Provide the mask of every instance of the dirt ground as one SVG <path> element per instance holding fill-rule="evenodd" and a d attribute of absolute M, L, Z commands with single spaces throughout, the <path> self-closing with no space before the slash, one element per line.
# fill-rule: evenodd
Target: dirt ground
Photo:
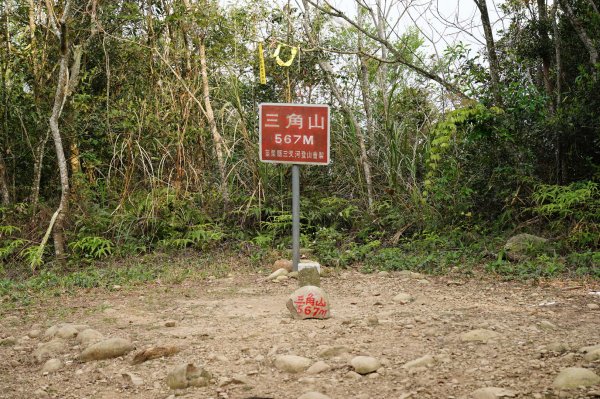
<path fill-rule="evenodd" d="M 471 398 L 474 390 L 492 386 L 510 389 L 520 398 L 579 398 L 600 397 L 600 386 L 559 392 L 552 387 L 553 379 L 564 367 L 586 367 L 600 375 L 600 362 L 586 362 L 578 349 L 587 345 L 600 344 L 600 312 L 594 304 L 600 304 L 600 296 L 590 293 L 600 290 L 600 282 L 560 281 L 540 283 L 502 282 L 486 277 L 469 278 L 418 276 L 400 273 L 363 275 L 350 269 L 322 279 L 320 284 L 330 296 L 333 318 L 326 320 L 293 320 L 285 306 L 286 298 L 298 287 L 296 279 L 278 283 L 264 281 L 265 274 L 234 274 L 226 278 L 190 281 L 174 286 L 155 284 L 131 289 L 82 291 L 76 295 L 55 298 L 1 315 L 0 338 L 15 337 L 0 346 L 0 398 L 166 398 L 175 396 L 189 398 L 297 398 L 307 391 L 318 391 L 332 398 Z M 82 350 L 74 339 L 68 342 L 68 351 L 57 356 L 66 364 L 63 369 L 44 375 L 31 354 L 44 339 L 26 337 L 32 328 L 45 329 L 57 323 L 87 324 L 107 337 L 122 337 L 132 340 L 137 350 L 119 358 L 82 363 L 76 359 Z M 210 386 L 174 391 L 169 389 L 165 381 L 168 371 L 185 362 L 205 367 L 214 376 Z M 274 367 L 272 358 L 281 354 L 293 354 L 328 363 L 330 369 L 317 374 L 283 372 Z M 132 365 L 131 360 L 140 349 L 161 345 L 174 345 L 183 349 L 175 355 Z M 352 372 L 348 362 L 358 354 L 376 357 L 384 365 L 376 373 L 360 377 Z M 500 335 L 486 343 L 464 342 L 459 336 L 474 329 L 493 330 Z M 405 363 L 429 354 L 435 360 L 425 367 L 404 368 Z M 413 302 L 402 304 L 392 300 L 401 291 L 415 296 Z M 337 357 L 323 358 L 323 349 L 343 347 Z M 564 344 L 570 349 L 553 352 L 546 348 L 553 343 Z M 122 376 L 129 372 L 140 379 L 137 385 Z"/>

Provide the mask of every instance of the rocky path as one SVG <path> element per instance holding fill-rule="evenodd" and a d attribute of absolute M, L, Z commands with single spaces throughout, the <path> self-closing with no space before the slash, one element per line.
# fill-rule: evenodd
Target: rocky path
<path fill-rule="evenodd" d="M 221 279 L 188 282 L 177 286 L 150 285 L 132 290 L 85 291 L 2 315 L 0 333 L 0 397 L 5 398 L 226 398 L 333 398 L 600 398 L 600 345 L 600 313 L 600 283 L 552 282 L 536 286 L 513 282 L 500 282 L 479 278 L 458 280 L 447 277 L 426 277 L 408 272 L 367 275 L 347 270 L 320 281 L 331 298 L 333 318 L 326 320 L 292 320 L 284 302 L 297 285 L 294 279 L 266 282 L 261 274 L 240 274 Z"/>

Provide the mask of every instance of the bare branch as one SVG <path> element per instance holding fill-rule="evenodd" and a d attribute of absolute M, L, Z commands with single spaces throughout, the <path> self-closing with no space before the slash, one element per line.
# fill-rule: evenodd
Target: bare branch
<path fill-rule="evenodd" d="M 437 75 L 429 71 L 406 60 L 400 52 L 395 47 L 395 46 L 386 39 L 373 34 L 360 25 L 355 21 L 350 18 L 343 12 L 329 3 L 327 1 L 326 3 L 330 10 L 323 7 L 317 4 L 312 0 L 307 0 L 307 2 L 320 11 L 326 14 L 343 19 L 366 36 L 375 41 L 383 45 L 395 57 L 394 61 L 411 69 L 422 76 L 438 83 L 451 92 L 458 95 L 464 99 L 469 99 L 469 97 L 456 86 Z"/>

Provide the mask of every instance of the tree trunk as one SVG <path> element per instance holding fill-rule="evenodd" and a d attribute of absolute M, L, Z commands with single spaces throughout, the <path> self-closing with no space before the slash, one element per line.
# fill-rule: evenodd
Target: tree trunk
<path fill-rule="evenodd" d="M 64 259 L 65 251 L 64 224 L 68 211 L 70 188 L 67 164 L 62 139 L 59 128 L 59 121 L 67 98 L 77 85 L 82 50 L 80 46 L 75 49 L 73 65 L 71 69 L 71 77 L 69 77 L 69 46 L 67 21 L 69 17 L 71 2 L 67 0 L 64 5 L 62 18 L 57 22 L 52 4 L 49 0 L 46 0 L 50 28 L 60 41 L 60 60 L 57 84 L 52 112 L 49 121 L 50 128 L 55 146 L 61 185 L 61 196 L 54 223 L 50 225 L 52 230 L 56 257 L 60 262 Z M 43 254 L 43 248 L 39 251 Z"/>
<path fill-rule="evenodd" d="M 31 201 L 34 211 L 37 206 L 39 199 L 40 185 L 41 181 L 41 177 L 43 165 L 43 161 L 45 154 L 45 148 L 51 131 L 47 131 L 46 135 L 39 144 L 35 151 L 34 156 L 35 157 L 34 161 L 33 180 L 31 196 Z"/>
<path fill-rule="evenodd" d="M 366 57 L 362 54 L 364 53 L 363 42 L 363 34 L 358 31 L 358 47 L 359 53 L 357 57 L 359 70 L 358 72 L 362 96 L 363 103 L 366 119 L 367 134 L 372 146 L 375 142 L 372 113 L 371 108 L 371 102 L 370 97 L 368 69 L 366 63 Z M 384 104 L 384 114 L 387 115 L 387 97 L 384 92 L 384 88 L 380 86 L 383 96 L 386 100 Z M 358 20 L 359 24 L 363 24 L 363 19 L 361 10 L 359 5 L 358 12 Z"/>
<path fill-rule="evenodd" d="M 225 205 L 227 205 L 229 201 L 229 194 L 225 161 L 224 144 L 223 139 L 217 128 L 213 110 L 210 98 L 210 88 L 208 78 L 205 43 L 203 37 L 199 44 L 199 51 L 201 71 L 203 94 L 206 115 L 213 138 L 221 182 L 220 183 L 220 189 Z"/>
<path fill-rule="evenodd" d="M 381 63 L 377 72 L 377 78 L 382 98 L 384 116 L 384 120 L 388 120 L 389 112 L 387 81 L 388 65 L 385 63 Z M 378 37 L 383 40 L 387 40 L 385 32 L 385 14 L 380 0 L 376 0 L 377 12 L 377 19 L 376 24 Z M 386 46 L 381 45 L 381 58 L 385 60 L 388 56 L 388 52 Z"/>
<path fill-rule="evenodd" d="M 592 40 L 585 29 L 585 28 L 581 22 L 576 16 L 572 8 L 569 3 L 564 0 L 560 0 L 559 2 L 566 14 L 574 28 L 582 43 L 583 43 L 589 54 L 591 66 L 595 66 L 598 61 L 598 52 L 594 45 Z"/>
<path fill-rule="evenodd" d="M 356 133 L 358 140 L 361 154 L 360 161 L 363 170 L 367 192 L 367 198 L 370 210 L 373 204 L 373 194 L 370 163 L 368 157 L 364 136 L 361 128 L 352 110 L 347 103 L 334 80 L 332 67 L 328 62 L 319 57 L 318 62 L 320 68 L 324 73 L 330 88 L 334 96 L 339 103 Z M 312 47 L 319 47 L 314 33 L 311 27 L 310 19 L 308 14 L 309 10 L 307 0 L 303 0 L 304 12 L 304 28 Z"/>
<path fill-rule="evenodd" d="M 68 81 L 68 57 L 67 40 L 64 28 L 61 37 L 61 53 L 59 73 L 52 114 L 49 120 L 50 127 L 55 147 L 59 169 L 61 186 L 61 196 L 59 206 L 57 211 L 58 215 L 54 224 L 53 233 L 53 237 L 56 257 L 60 260 L 64 258 L 65 252 L 65 241 L 63 229 L 64 227 L 65 216 L 68 211 L 69 191 L 70 190 L 66 158 L 63 146 L 58 123 L 66 96 Z"/>
<path fill-rule="evenodd" d="M 494 38 L 486 2 L 486 0 L 474 0 L 476 5 L 479 9 L 486 43 L 486 47 L 489 61 L 490 76 L 492 85 L 492 92 L 497 105 L 502 105 L 502 98 L 500 94 L 500 83 L 499 72 L 500 68 L 495 46 Z"/>
<path fill-rule="evenodd" d="M 2 91 L 0 94 L 0 100 L 3 104 L 2 117 L 2 127 L 4 134 L 0 139 L 2 141 L 7 140 L 10 135 L 8 123 L 9 111 L 9 99 L 8 86 L 6 80 L 8 75 L 9 65 L 11 58 L 11 48 L 10 44 L 11 40 L 9 26 L 10 3 L 7 3 L 4 12 L 0 17 L 5 17 L 5 40 L 6 54 L 2 55 L 4 59 L 1 65 L 3 68 L 0 70 L 2 83 Z M 7 206 L 10 202 L 10 194 L 7 176 L 7 171 L 6 164 L 4 160 L 4 153 L 7 152 L 4 145 L 8 142 L 0 142 L 2 146 L 0 149 L 0 193 L 2 204 Z"/>
<path fill-rule="evenodd" d="M 546 94 L 549 100 L 549 109 L 551 114 L 554 114 L 555 108 L 554 89 L 550 75 L 551 63 L 551 54 L 552 48 L 548 32 L 550 25 L 547 9 L 546 0 L 537 0 L 538 6 L 539 24 L 538 33 L 540 37 L 542 50 L 541 56 L 542 60 L 542 72 L 544 85 Z"/>
<path fill-rule="evenodd" d="M 10 205 L 10 196 L 8 182 L 6 176 L 6 166 L 3 158 L 0 153 L 0 192 L 2 201 L 2 205 Z"/>
<path fill-rule="evenodd" d="M 552 6 L 551 18 L 553 30 L 555 57 L 555 99 L 556 97 L 555 106 L 555 112 L 559 112 L 561 107 L 562 99 L 562 63 L 561 42 L 560 33 L 556 17 L 557 5 L 556 3 Z M 555 134 L 555 178 L 556 184 L 562 184 L 563 180 L 561 170 L 562 172 L 562 138 L 560 129 L 556 129 Z"/>

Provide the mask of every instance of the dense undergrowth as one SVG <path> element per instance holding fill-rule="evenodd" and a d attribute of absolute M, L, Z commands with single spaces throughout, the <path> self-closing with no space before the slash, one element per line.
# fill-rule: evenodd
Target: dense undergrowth
<path fill-rule="evenodd" d="M 0 231 L 0 297 L 9 302 L 27 303 L 31 295 L 42 292 L 60 294 L 82 288 L 101 288 L 159 281 L 175 283 L 188 278 L 222 274 L 234 268 L 263 268 L 280 256 L 290 256 L 291 216 L 287 208 L 241 202 L 225 216 L 219 215 L 193 195 L 182 196 L 166 189 L 152 193 L 138 194 L 119 210 L 113 212 L 82 202 L 79 209 L 92 208 L 93 212 L 79 214 L 74 220 L 69 239 L 70 254 L 64 262 L 56 262 L 51 253 L 52 245 L 47 245 L 40 256 L 39 236 L 44 231 L 30 227 L 26 221 L 35 219 L 23 205 L 3 209 Z M 314 258 L 329 267 L 358 267 L 362 272 L 409 270 L 433 274 L 457 273 L 468 276 L 482 271 L 508 278 L 586 277 L 600 278 L 599 223 L 600 196 L 597 183 L 588 182 L 569 186 L 537 186 L 531 206 L 521 209 L 525 223 L 503 226 L 478 220 L 476 215 L 465 215 L 460 221 L 441 229 L 429 204 L 422 202 L 411 213 L 394 205 L 391 199 L 376 203 L 370 212 L 361 211 L 358 203 L 338 197 L 306 197 L 302 200 L 301 245 Z M 503 248 L 508 236 L 527 230 L 552 240 L 552 252 L 536 254 L 518 262 L 509 260 Z"/>

